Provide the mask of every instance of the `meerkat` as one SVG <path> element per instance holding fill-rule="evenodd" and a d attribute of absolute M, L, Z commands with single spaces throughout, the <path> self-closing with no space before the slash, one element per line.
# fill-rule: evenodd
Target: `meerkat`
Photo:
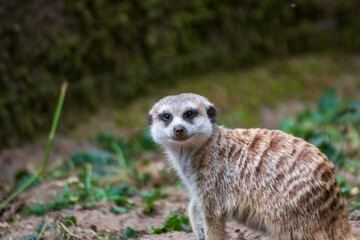
<path fill-rule="evenodd" d="M 225 222 L 231 219 L 268 232 L 276 240 L 356 240 L 348 224 L 347 213 L 339 189 L 334 171 L 334 164 L 315 146 L 301 139 L 278 130 L 256 129 L 228 129 L 216 124 L 217 111 L 214 105 L 206 98 L 191 92 L 178 95 L 168 96 L 158 101 L 149 112 L 148 121 L 151 134 L 155 142 L 165 147 L 170 161 L 187 188 L 190 196 L 189 213 L 192 228 L 198 240 L 226 240 Z"/>

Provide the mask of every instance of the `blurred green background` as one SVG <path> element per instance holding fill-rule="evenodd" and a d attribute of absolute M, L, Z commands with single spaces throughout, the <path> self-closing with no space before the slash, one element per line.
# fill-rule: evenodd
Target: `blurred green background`
<path fill-rule="evenodd" d="M 0 147 L 16 146 L 48 131 L 52 119 L 61 82 L 68 81 L 69 87 L 60 125 L 60 132 L 66 131 L 88 119 L 91 114 L 104 107 L 114 109 L 116 124 L 123 128 L 146 127 L 145 117 L 148 110 L 157 99 L 166 95 L 185 91 L 198 92 L 216 103 L 222 116 L 221 122 L 229 126 L 246 127 L 262 126 L 273 127 L 280 121 L 271 121 L 276 115 L 264 116 L 264 107 L 272 108 L 291 99 L 303 102 L 315 101 L 330 87 L 338 88 L 342 95 L 356 96 L 360 77 L 359 60 L 360 40 L 360 2 L 352 0 L 318 0 L 290 1 L 268 0 L 215 1 L 211 0 L 176 1 L 148 0 L 125 0 L 121 1 L 101 0 L 54 1 L 36 0 L 23 1 L 14 0 L 0 2 Z M 293 107 L 289 106 L 286 111 L 293 112 Z"/>
<path fill-rule="evenodd" d="M 38 0 L 0 0 L 0 166 L 5 170 L 0 173 L 0 203 L 12 191 L 31 181 L 30 191 L 37 191 L 26 204 L 11 203 L 0 215 L 0 223 L 9 222 L 11 226 L 4 234 L 17 240 L 17 224 L 29 227 L 28 215 L 47 216 L 30 223 L 36 227 L 31 231 L 19 232 L 27 239 L 41 239 L 45 231 L 59 230 L 60 236 L 64 233 L 58 221 L 71 222 L 88 232 L 93 231 L 100 240 L 103 232 L 84 225 L 77 209 L 94 210 L 100 208 L 97 203 L 106 201 L 106 207 L 112 214 L 140 213 L 144 216 L 162 216 L 163 228 L 151 228 L 150 234 L 182 229 L 188 231 L 189 223 L 185 213 L 160 202 L 169 195 L 178 198 L 184 193 L 175 173 L 165 161 L 160 148 L 153 142 L 147 127 L 146 117 L 151 106 L 162 97 L 183 92 L 194 92 L 205 96 L 218 107 L 218 123 L 227 127 L 257 127 L 276 128 L 302 138 L 316 146 L 335 163 L 338 182 L 348 210 L 360 210 L 360 0 L 301 0 L 295 1 L 267 0 L 203 0 L 181 1 L 146 0 L 60 0 L 56 1 Z M 68 88 L 49 162 L 40 174 L 37 170 L 47 145 L 46 135 L 50 128 L 62 82 L 68 82 Z M 116 234 L 122 239 L 137 233 L 124 222 L 106 234 Z M 49 212 L 66 210 L 67 217 L 53 219 L 52 225 L 44 226 Z M 150 226 L 147 222 L 139 231 L 146 235 Z M 177 227 L 167 227 L 169 222 L 176 222 Z M 51 187 L 51 191 L 41 187 L 46 185 Z M 165 188 L 174 189 L 168 195 Z"/>

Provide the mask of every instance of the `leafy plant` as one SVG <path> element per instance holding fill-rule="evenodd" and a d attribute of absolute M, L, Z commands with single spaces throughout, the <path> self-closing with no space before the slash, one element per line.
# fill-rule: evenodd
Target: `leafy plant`
<path fill-rule="evenodd" d="M 99 237 L 99 239 L 117 239 L 121 240 L 136 239 L 136 238 L 141 235 L 135 231 L 135 230 L 130 227 L 127 227 L 123 230 L 114 232 L 104 236 L 105 237 Z"/>
<path fill-rule="evenodd" d="M 111 189 L 108 193 L 108 198 L 112 200 L 115 199 L 120 196 L 133 196 L 137 194 L 138 194 L 138 190 L 134 187 L 130 186 L 126 184 L 120 184 L 111 188 Z"/>
<path fill-rule="evenodd" d="M 355 210 L 356 209 L 360 209 L 360 193 L 359 188 L 360 190 L 360 184 L 356 185 L 358 186 L 353 186 L 347 183 L 342 176 L 338 174 L 337 176 L 337 180 L 340 188 L 341 195 L 346 198 L 350 198 L 350 200 L 347 207 L 349 211 Z"/>
<path fill-rule="evenodd" d="M 110 210 L 115 213 L 118 214 L 126 213 L 134 208 L 134 204 L 129 200 L 127 199 L 123 196 L 118 196 L 118 197 L 111 199 L 117 204 L 116 206 L 112 206 Z"/>
<path fill-rule="evenodd" d="M 360 209 L 360 193 L 359 193 L 356 198 L 356 200 L 353 206 L 353 209 Z M 360 189 L 360 186 L 359 187 Z"/>
<path fill-rule="evenodd" d="M 148 129 L 145 129 L 129 140 L 125 140 L 123 137 L 117 138 L 109 133 L 101 133 L 92 141 L 104 149 L 110 152 L 117 153 L 114 147 L 114 143 L 120 148 L 126 160 L 127 159 L 131 159 L 132 155 L 138 152 L 148 151 L 153 150 L 157 147 L 153 140 Z"/>
<path fill-rule="evenodd" d="M 91 149 L 90 151 L 83 153 L 85 152 L 78 152 L 71 155 L 70 160 L 71 158 L 72 164 L 76 167 L 83 167 L 87 164 L 98 165 L 108 165 L 116 163 L 112 154 L 108 152 L 99 150 L 97 149 Z"/>
<path fill-rule="evenodd" d="M 343 197 L 349 197 L 351 196 L 351 192 L 350 192 L 352 188 L 352 186 L 348 184 L 347 183 L 342 176 L 338 174 L 337 176 L 337 180 L 340 188 L 340 191 Z"/>
<path fill-rule="evenodd" d="M 150 234 L 158 234 L 167 232 L 172 231 L 183 231 L 181 230 L 188 232 L 190 231 L 189 219 L 188 217 L 184 215 L 180 217 L 179 217 L 177 213 L 174 213 L 168 218 L 161 228 L 155 227 L 151 227 L 150 230 Z"/>
<path fill-rule="evenodd" d="M 335 90 L 329 90 L 320 100 L 318 104 L 318 108 L 313 110 L 305 109 L 299 115 L 294 118 L 292 117 L 285 119 L 279 128 L 284 131 L 306 140 L 312 143 L 328 156 L 328 158 L 341 167 L 344 167 L 352 173 L 357 173 L 359 167 L 360 151 L 360 140 L 359 136 L 360 132 L 360 102 L 355 100 L 347 101 L 341 101 L 337 95 Z"/>
<path fill-rule="evenodd" d="M 25 240 L 35 240 L 39 239 L 39 236 L 36 232 L 35 234 L 33 234 L 25 236 Z"/>
<path fill-rule="evenodd" d="M 139 235 L 135 230 L 130 227 L 126 227 L 125 229 L 125 233 L 124 233 L 127 238 L 137 238 Z"/>
<path fill-rule="evenodd" d="M 156 188 L 151 191 L 147 192 L 145 192 L 142 196 L 142 200 L 146 205 L 144 209 L 143 208 L 143 213 L 149 214 L 153 212 L 154 208 L 154 202 L 159 199 L 167 197 L 165 196 L 167 195 L 163 192 L 164 188 L 160 187 L 161 188 Z"/>

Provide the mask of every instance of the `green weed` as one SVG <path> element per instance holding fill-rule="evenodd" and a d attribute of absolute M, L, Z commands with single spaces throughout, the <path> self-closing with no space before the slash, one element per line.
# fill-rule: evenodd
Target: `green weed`
<path fill-rule="evenodd" d="M 141 131 L 141 132 L 130 139 L 126 140 L 122 137 L 118 138 L 115 137 L 109 133 L 102 133 L 97 136 L 93 141 L 95 143 L 99 146 L 106 150 L 110 152 L 116 153 L 116 149 L 114 147 L 114 142 L 120 148 L 126 160 L 127 159 L 132 158 L 133 155 L 137 153 L 141 153 L 145 151 L 152 151 L 156 148 L 156 144 L 153 141 L 149 131 L 146 127 L 145 129 Z"/>
<path fill-rule="evenodd" d="M 16 185 L 16 189 L 17 189 L 27 182 L 30 179 L 34 177 L 34 174 L 32 174 L 24 170 L 21 170 L 17 172 L 15 176 Z M 29 190 L 39 185 L 40 182 L 37 178 L 34 182 L 29 185 L 26 190 Z"/>
<path fill-rule="evenodd" d="M 340 191 L 343 197 L 350 197 L 351 195 L 351 190 L 352 186 L 348 184 L 347 183 L 342 176 L 338 174 L 337 176 L 337 180 L 340 188 Z"/>
<path fill-rule="evenodd" d="M 127 238 L 137 238 L 139 235 L 135 230 L 130 227 L 126 227 L 125 232 L 126 233 L 124 233 Z"/>
<path fill-rule="evenodd" d="M 337 176 L 337 180 L 340 188 L 341 195 L 346 198 L 350 198 L 351 199 L 349 202 L 347 207 L 349 211 L 355 210 L 356 209 L 360 209 L 360 194 L 359 190 L 360 188 L 360 184 L 356 185 L 358 186 L 353 186 L 347 183 L 342 176 L 338 174 Z"/>
<path fill-rule="evenodd" d="M 184 215 L 180 217 L 179 217 L 177 213 L 174 213 L 168 218 L 161 228 L 155 227 L 151 227 L 149 233 L 152 234 L 158 234 L 167 232 L 172 231 L 184 231 L 189 232 L 191 228 L 190 229 L 190 225 L 189 218 L 188 217 Z"/>
<path fill-rule="evenodd" d="M 135 239 L 140 236 L 140 234 L 130 227 L 126 227 L 124 230 L 120 231 L 113 232 L 109 234 L 103 235 L 105 234 L 99 234 L 98 237 L 100 239 L 113 239 L 120 240 Z"/>
<path fill-rule="evenodd" d="M 150 191 L 146 192 L 142 194 L 142 200 L 146 205 L 143 210 L 143 213 L 148 214 L 152 213 L 154 209 L 154 202 L 159 199 L 167 197 L 165 196 L 167 195 L 163 192 L 164 188 L 162 187 L 158 188 L 156 188 Z"/>
<path fill-rule="evenodd" d="M 67 216 L 64 218 L 64 222 L 66 226 L 77 226 L 77 219 L 73 216 Z"/>

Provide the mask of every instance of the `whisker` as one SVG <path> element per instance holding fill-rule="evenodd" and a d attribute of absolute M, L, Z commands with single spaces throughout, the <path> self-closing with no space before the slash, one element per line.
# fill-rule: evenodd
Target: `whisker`
<path fill-rule="evenodd" d="M 121 130 L 122 134 L 121 132 L 120 138 L 121 137 L 128 134 L 139 131 L 147 129 L 149 127 L 145 127 L 141 128 L 137 128 L 131 129 Z"/>

